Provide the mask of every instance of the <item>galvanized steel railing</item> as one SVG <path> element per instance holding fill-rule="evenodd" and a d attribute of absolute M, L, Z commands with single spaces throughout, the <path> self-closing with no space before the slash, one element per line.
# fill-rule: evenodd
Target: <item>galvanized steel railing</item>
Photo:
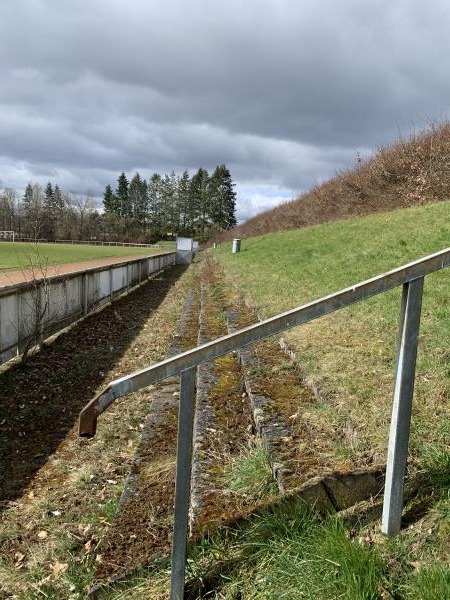
<path fill-rule="evenodd" d="M 441 251 L 350 287 L 212 341 L 149 367 L 113 381 L 81 411 L 79 430 L 81 436 L 95 436 L 97 418 L 115 399 L 177 374 L 181 374 L 181 386 L 179 414 L 173 539 L 172 548 L 171 600 L 180 600 L 184 593 L 185 568 L 190 490 L 195 393 L 196 367 L 238 349 L 394 288 L 403 285 L 403 291 L 400 314 L 393 406 L 388 451 L 382 523 L 382 531 L 388 535 L 395 535 L 400 530 L 412 403 L 424 276 L 450 266 L 450 248 Z"/>

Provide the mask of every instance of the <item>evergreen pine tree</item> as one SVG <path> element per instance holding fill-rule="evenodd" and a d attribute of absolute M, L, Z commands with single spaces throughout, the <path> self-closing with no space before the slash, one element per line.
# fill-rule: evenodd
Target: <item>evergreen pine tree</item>
<path fill-rule="evenodd" d="M 193 235 L 198 235 L 203 237 L 208 226 L 209 222 L 209 208 L 210 200 L 209 179 L 208 172 L 204 169 L 200 167 L 196 174 L 192 177 L 189 190 L 189 195 L 188 218 L 191 230 Z"/>
<path fill-rule="evenodd" d="M 189 193 L 190 180 L 189 175 L 186 169 L 178 180 L 177 187 L 177 197 L 179 210 L 180 220 L 180 229 L 182 233 L 187 234 L 189 229 L 188 222 L 188 215 Z"/>
<path fill-rule="evenodd" d="M 45 239 L 52 241 L 55 240 L 57 216 L 57 212 L 54 201 L 54 191 L 51 182 L 48 182 L 45 188 L 43 204 L 43 220 L 41 234 Z"/>
<path fill-rule="evenodd" d="M 51 182 L 48 182 L 46 186 L 44 194 L 45 202 L 46 204 L 50 204 L 53 196 L 53 188 Z"/>
<path fill-rule="evenodd" d="M 54 205 L 59 214 L 60 213 L 64 210 L 64 199 L 60 189 L 58 185 L 55 185 L 53 192 L 53 197 Z"/>
<path fill-rule="evenodd" d="M 129 184 L 124 171 L 118 177 L 117 183 L 116 194 L 119 210 L 119 215 L 127 219 L 132 218 L 132 208 L 130 200 L 129 189 Z"/>
<path fill-rule="evenodd" d="M 142 225 L 146 223 L 148 210 L 148 199 L 147 182 L 141 178 L 139 173 L 137 172 L 133 177 L 130 183 L 129 190 L 130 201 L 133 217 L 138 223 Z"/>
<path fill-rule="evenodd" d="M 140 203 L 141 183 L 141 177 L 137 171 L 132 178 L 129 185 L 129 202 L 131 210 L 131 214 L 135 220 L 138 220 L 139 207 Z"/>
<path fill-rule="evenodd" d="M 103 204 L 105 213 L 115 214 L 115 215 L 119 216 L 120 210 L 118 199 L 114 194 L 112 189 L 110 185 L 108 184 L 105 189 L 103 196 Z"/>
<path fill-rule="evenodd" d="M 25 190 L 22 200 L 22 205 L 25 216 L 27 219 L 31 209 L 33 197 L 33 191 L 31 183 L 28 183 Z"/>
<path fill-rule="evenodd" d="M 162 182 L 161 175 L 155 172 L 151 177 L 148 186 L 148 217 L 153 236 L 158 239 L 161 234 L 162 222 L 161 214 L 162 212 Z"/>
<path fill-rule="evenodd" d="M 232 180 L 230 172 L 226 166 L 223 164 L 217 166 L 210 180 L 210 217 L 213 223 L 221 229 L 230 229 L 236 226 L 235 208 L 236 202 L 236 195 L 234 189 L 234 184 Z"/>
<path fill-rule="evenodd" d="M 162 198 L 161 213 L 161 231 L 162 235 L 167 235 L 168 233 L 172 233 L 171 226 L 171 210 L 174 198 L 174 193 L 170 176 L 167 173 L 162 180 L 162 184 L 161 189 L 162 193 L 161 200 Z"/>
<path fill-rule="evenodd" d="M 58 185 L 55 185 L 53 192 L 52 203 L 52 207 L 55 219 L 54 228 L 54 234 L 55 238 L 57 238 L 61 229 L 62 224 L 64 219 L 64 215 L 65 203 L 63 195 Z"/>
<path fill-rule="evenodd" d="M 165 216 L 165 233 L 174 236 L 177 234 L 180 226 L 180 213 L 178 199 L 178 181 L 175 173 L 173 170 L 170 175 L 165 175 L 163 182 L 163 201 Z"/>
<path fill-rule="evenodd" d="M 27 235 L 36 239 L 42 236 L 41 230 L 42 228 L 42 211 L 43 199 L 42 188 L 38 185 L 29 183 L 26 188 L 24 195 L 22 204 L 26 223 L 26 229 Z"/>
<path fill-rule="evenodd" d="M 139 205 L 137 211 L 137 218 L 140 224 L 144 226 L 148 223 L 148 185 L 146 179 L 141 179 L 140 192 L 139 201 Z"/>

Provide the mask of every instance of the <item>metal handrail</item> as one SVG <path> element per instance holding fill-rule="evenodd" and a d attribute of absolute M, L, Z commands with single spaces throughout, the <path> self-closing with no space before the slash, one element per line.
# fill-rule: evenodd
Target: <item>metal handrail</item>
<path fill-rule="evenodd" d="M 177 459 L 177 464 L 171 599 L 181 598 L 184 587 L 184 566 L 186 549 L 187 509 L 189 502 L 190 474 L 190 460 L 192 449 L 192 434 L 193 406 L 195 394 L 195 370 L 198 365 L 211 361 L 223 355 L 374 296 L 403 285 L 395 380 L 394 402 L 390 433 L 383 513 L 382 531 L 392 536 L 400 530 L 403 501 L 403 484 L 408 446 L 409 430 L 422 296 L 423 280 L 426 275 L 450 266 L 450 248 L 443 250 L 291 310 L 162 361 L 154 365 L 113 381 L 96 396 L 80 413 L 79 433 L 83 436 L 95 436 L 97 417 L 116 399 L 167 378 L 181 373 L 181 388 Z M 186 456 L 189 460 L 189 468 L 186 467 Z"/>

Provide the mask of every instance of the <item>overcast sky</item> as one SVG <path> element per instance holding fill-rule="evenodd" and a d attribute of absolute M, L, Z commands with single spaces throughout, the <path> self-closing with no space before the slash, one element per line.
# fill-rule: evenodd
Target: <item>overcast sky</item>
<path fill-rule="evenodd" d="M 450 104 L 450 2 L 442 0 L 203 0 L 0 0 L 0 176 L 3 186 L 23 189 L 29 181 L 44 183 L 51 180 L 65 190 L 101 196 L 106 183 L 114 184 L 121 169 L 130 174 L 137 170 L 147 178 L 154 172 L 192 171 L 226 162 L 238 187 L 238 216 L 242 219 L 291 197 L 354 163 L 356 151 L 366 155 L 414 128 L 421 129 L 432 119 L 448 117 Z"/>

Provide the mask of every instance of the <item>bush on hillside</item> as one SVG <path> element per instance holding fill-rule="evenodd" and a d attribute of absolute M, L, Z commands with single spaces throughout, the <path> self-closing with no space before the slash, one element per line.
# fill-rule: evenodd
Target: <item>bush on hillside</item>
<path fill-rule="evenodd" d="M 314 187 L 297 198 L 256 216 L 231 231 L 223 232 L 216 237 L 214 241 L 223 241 L 237 237 L 248 237 L 314 225 L 330 221 L 444 200 L 450 198 L 450 121 L 439 124 L 433 123 L 424 131 L 418 134 L 412 133 L 408 140 L 401 139 L 393 145 L 379 148 L 373 157 L 363 162 L 358 156 L 357 163 L 354 168 L 339 173 L 327 182 Z"/>

